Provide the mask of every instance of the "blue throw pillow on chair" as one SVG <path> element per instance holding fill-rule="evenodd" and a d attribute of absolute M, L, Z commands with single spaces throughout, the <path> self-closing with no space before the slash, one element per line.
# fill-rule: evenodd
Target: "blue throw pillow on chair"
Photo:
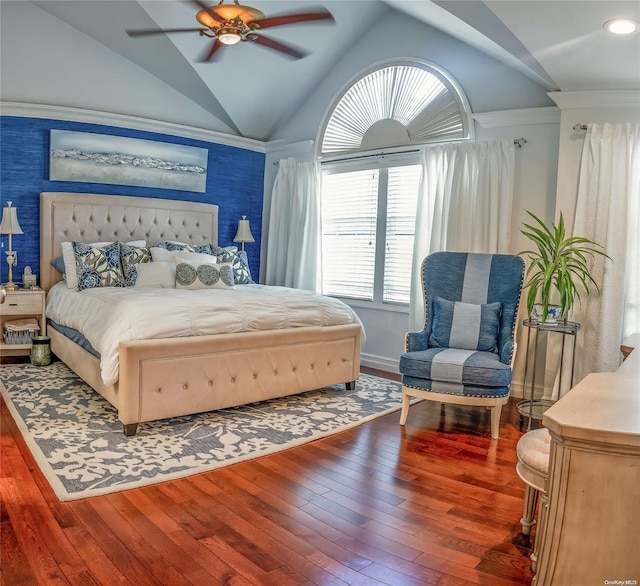
<path fill-rule="evenodd" d="M 498 302 L 486 304 L 475 304 L 448 300 L 437 296 L 433 303 L 433 310 L 432 328 L 429 338 L 429 347 L 454 348 L 482 351 L 497 353 L 497 340 L 499 332 L 502 308 L 502 304 Z"/>

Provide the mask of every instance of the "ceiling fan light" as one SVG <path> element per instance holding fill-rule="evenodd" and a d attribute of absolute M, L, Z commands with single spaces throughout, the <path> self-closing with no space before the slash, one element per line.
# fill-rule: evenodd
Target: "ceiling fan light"
<path fill-rule="evenodd" d="M 236 31 L 230 30 L 220 29 L 217 34 L 217 38 L 222 44 L 229 45 L 234 45 L 240 42 L 242 38 Z"/>
<path fill-rule="evenodd" d="M 633 33 L 637 30 L 638 26 L 638 22 L 631 19 L 616 19 L 608 21 L 604 25 L 605 29 L 614 34 L 624 35 Z"/>
<path fill-rule="evenodd" d="M 216 26 L 220 26 L 220 22 L 216 21 L 207 11 L 201 10 L 196 14 L 196 18 L 199 23 L 211 29 Z"/>
<path fill-rule="evenodd" d="M 216 6 L 211 7 L 207 10 L 200 10 L 196 15 L 196 19 L 203 25 L 212 29 L 219 26 L 225 22 L 229 22 L 238 19 L 244 23 L 265 17 L 264 13 L 251 7 L 234 4 L 226 5 L 221 3 Z M 221 20 L 216 19 L 212 17 L 211 12 L 217 14 Z"/>

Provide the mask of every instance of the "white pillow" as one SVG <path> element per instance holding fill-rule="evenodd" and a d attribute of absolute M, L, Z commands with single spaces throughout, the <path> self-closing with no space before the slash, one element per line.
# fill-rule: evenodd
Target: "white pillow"
<path fill-rule="evenodd" d="M 173 262 L 160 262 L 142 263 L 137 265 L 137 279 L 134 288 L 175 288 L 176 284 L 175 280 L 176 266 Z"/>
<path fill-rule="evenodd" d="M 185 260 L 176 261 L 176 289 L 234 289 L 233 267 L 231 263 L 200 263 L 185 259 Z"/>
<path fill-rule="evenodd" d="M 62 253 L 65 269 L 65 279 L 69 289 L 78 289 L 78 284 L 75 254 L 73 249 L 72 242 L 62 242 L 61 245 Z M 137 240 L 125 243 L 131 246 L 142 247 L 146 246 L 146 240 Z M 87 243 L 92 246 L 99 247 L 103 247 L 112 243 L 114 241 L 109 241 L 105 242 Z"/>
<path fill-rule="evenodd" d="M 218 261 L 215 256 L 207 254 L 184 251 L 171 251 L 158 247 L 151 247 L 150 250 L 153 262 L 177 262 L 177 259 L 186 260 L 194 262 L 214 264 Z"/>
<path fill-rule="evenodd" d="M 181 251 L 173 252 L 174 257 L 174 261 L 177 263 L 183 260 L 203 264 L 217 264 L 217 257 L 208 254 L 202 253 L 191 252 Z"/>
<path fill-rule="evenodd" d="M 174 258 L 175 252 L 163 248 L 157 247 L 151 247 L 150 250 L 153 262 L 173 262 Z"/>

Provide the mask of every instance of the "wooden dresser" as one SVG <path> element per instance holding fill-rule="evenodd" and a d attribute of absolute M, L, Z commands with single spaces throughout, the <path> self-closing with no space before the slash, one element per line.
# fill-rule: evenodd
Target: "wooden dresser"
<path fill-rule="evenodd" d="M 640 585 L 640 333 L 624 341 L 623 348 L 631 353 L 615 373 L 596 373 L 588 375 L 544 414 L 543 423 L 550 431 L 552 438 L 547 492 L 548 500 L 540 514 L 539 540 L 540 544 L 535 586 L 602 586 L 610 583 L 631 586 Z"/>

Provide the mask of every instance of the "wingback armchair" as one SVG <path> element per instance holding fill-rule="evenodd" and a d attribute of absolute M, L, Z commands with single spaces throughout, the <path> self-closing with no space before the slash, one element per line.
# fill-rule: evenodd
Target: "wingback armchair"
<path fill-rule="evenodd" d="M 425 304 L 425 324 L 422 331 L 408 333 L 405 338 L 405 353 L 400 356 L 400 371 L 402 375 L 402 406 L 400 425 L 406 424 L 411 397 L 491 409 L 491 436 L 498 439 L 502 405 L 508 400 L 512 375 L 512 362 L 514 355 L 514 333 L 519 302 L 523 284 L 524 263 L 521 257 L 513 255 L 452 252 L 437 252 L 426 257 L 422 265 L 422 281 Z"/>

